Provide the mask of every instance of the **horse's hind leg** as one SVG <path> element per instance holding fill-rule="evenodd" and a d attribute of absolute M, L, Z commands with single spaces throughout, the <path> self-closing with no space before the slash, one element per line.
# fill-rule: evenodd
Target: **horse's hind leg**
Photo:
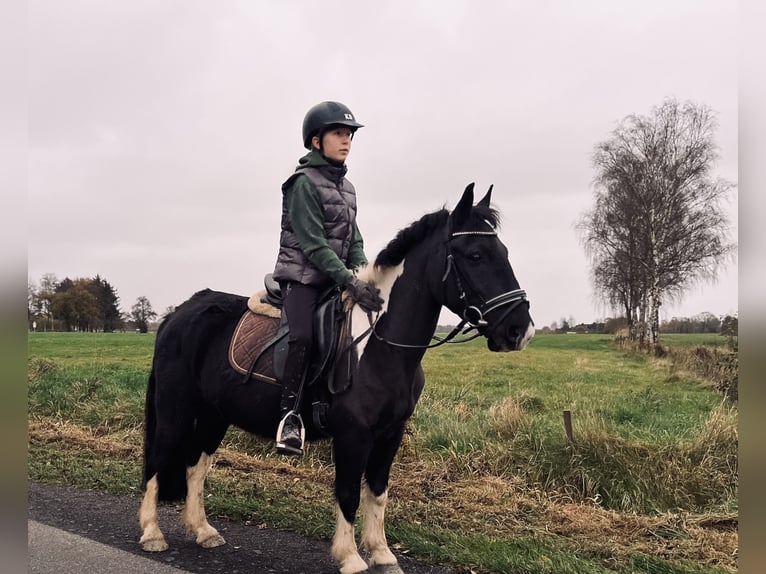
<path fill-rule="evenodd" d="M 398 568 L 396 558 L 389 548 L 386 539 L 384 525 L 385 509 L 388 497 L 388 484 L 390 469 L 395 455 L 401 442 L 404 426 L 391 436 L 379 439 L 376 443 L 370 456 L 365 473 L 365 481 L 362 493 L 361 508 L 363 520 L 362 543 L 365 548 L 370 554 L 369 563 L 371 567 L 386 567 L 384 572 L 399 573 L 403 572 Z"/>
<path fill-rule="evenodd" d="M 204 507 L 204 483 L 213 461 L 213 456 L 202 451 L 197 465 L 187 468 L 187 497 L 182 516 L 182 521 L 187 531 L 194 535 L 197 543 L 204 548 L 211 548 L 223 545 L 225 541 L 218 531 L 208 523 Z"/>
<path fill-rule="evenodd" d="M 142 502 L 139 515 L 140 525 L 143 531 L 140 541 L 143 550 L 150 552 L 159 552 L 167 550 L 168 546 L 159 527 L 157 510 L 158 496 L 158 488 L 157 477 L 156 475 L 147 482 L 146 489 Z"/>
<path fill-rule="evenodd" d="M 219 416 L 212 408 L 202 406 L 197 414 L 197 419 L 193 443 L 200 453 L 198 461 L 193 466 L 187 467 L 186 475 L 187 483 L 187 496 L 182 517 L 182 521 L 187 531 L 195 536 L 197 544 L 205 548 L 211 548 L 223 545 L 225 541 L 218 531 L 208 523 L 204 507 L 204 484 L 213 462 L 213 454 L 221 443 L 229 424 Z"/>

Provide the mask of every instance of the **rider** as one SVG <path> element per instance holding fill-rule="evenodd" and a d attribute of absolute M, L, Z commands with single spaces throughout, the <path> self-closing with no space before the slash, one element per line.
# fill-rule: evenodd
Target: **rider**
<path fill-rule="evenodd" d="M 302 454 L 304 433 L 300 412 L 300 398 L 307 365 L 314 338 L 313 319 L 317 298 L 321 291 L 333 283 L 346 288 L 352 300 L 366 311 L 379 311 L 382 304 L 378 289 L 354 276 L 356 269 L 367 264 L 363 248 L 363 240 L 356 223 L 356 195 L 354 187 L 345 177 L 347 170 L 345 163 L 355 131 L 362 127 L 348 107 L 338 102 L 326 101 L 312 107 L 305 115 L 302 132 L 304 146 L 310 151 L 301 158 L 295 172 L 281 187 L 283 192 L 280 246 L 273 277 L 279 282 L 283 296 L 283 309 L 289 325 L 288 354 L 282 379 L 281 419 L 276 438 L 276 450 L 284 454 Z"/>

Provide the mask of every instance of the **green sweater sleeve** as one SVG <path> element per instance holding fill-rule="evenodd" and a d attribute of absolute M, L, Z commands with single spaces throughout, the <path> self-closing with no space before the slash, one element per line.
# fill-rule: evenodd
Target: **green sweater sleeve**
<path fill-rule="evenodd" d="M 354 223 L 353 235 L 349 253 L 349 266 L 352 270 L 368 263 L 367 259 L 364 252 L 364 244 L 362 236 L 356 223 Z"/>
<path fill-rule="evenodd" d="M 287 207 L 293 230 L 303 252 L 312 264 L 331 278 L 339 285 L 343 285 L 352 275 L 345 265 L 331 248 L 325 236 L 321 202 L 319 193 L 305 176 L 297 178 L 286 194 Z"/>

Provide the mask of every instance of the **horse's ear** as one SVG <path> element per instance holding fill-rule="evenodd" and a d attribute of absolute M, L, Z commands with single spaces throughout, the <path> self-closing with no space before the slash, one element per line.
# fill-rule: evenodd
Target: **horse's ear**
<path fill-rule="evenodd" d="M 480 206 L 488 208 L 490 207 L 490 204 L 491 196 L 493 188 L 493 184 L 492 184 L 483 198 L 479 201 L 477 205 Z"/>
<path fill-rule="evenodd" d="M 452 214 L 452 220 L 453 226 L 458 226 L 467 220 L 470 214 L 473 204 L 473 199 L 474 195 L 473 193 L 475 184 L 472 181 L 466 188 L 461 198 Z"/>

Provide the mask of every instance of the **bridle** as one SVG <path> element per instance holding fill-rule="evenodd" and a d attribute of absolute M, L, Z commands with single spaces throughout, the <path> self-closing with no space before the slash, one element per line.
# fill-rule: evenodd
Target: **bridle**
<path fill-rule="evenodd" d="M 461 273 L 450 248 L 450 241 L 457 237 L 471 235 L 496 236 L 498 232 L 494 231 L 475 231 L 453 232 L 446 243 L 447 255 L 447 268 L 442 278 L 442 282 L 446 284 L 447 279 L 454 269 L 455 278 L 460 300 L 464 305 L 461 325 L 468 325 L 470 330 L 488 326 L 488 322 L 484 317 L 489 313 L 502 307 L 509 306 L 497 322 L 502 322 L 511 311 L 524 302 L 528 303 L 526 292 L 522 289 L 517 289 L 505 292 L 490 299 L 477 306 L 469 304 L 468 297 L 463 284 L 467 283 L 475 293 L 476 289 L 470 284 L 470 278 Z"/>
<path fill-rule="evenodd" d="M 524 303 L 529 304 L 526 293 L 523 289 L 516 289 L 502 293 L 478 305 L 470 304 L 464 285 L 468 284 L 475 293 L 477 291 L 471 284 L 470 279 L 461 272 L 452 253 L 450 242 L 457 237 L 468 236 L 497 236 L 495 229 L 491 231 L 468 231 L 452 232 L 445 241 L 446 253 L 446 269 L 441 281 L 445 286 L 450 275 L 454 275 L 457 289 L 459 293 L 459 300 L 463 303 L 462 318 L 461 322 L 445 337 L 431 336 L 439 342 L 427 345 L 413 345 L 393 342 L 379 335 L 375 329 L 379 315 L 374 321 L 369 313 L 370 327 L 359 339 L 363 338 L 371 332 L 379 340 L 395 347 L 424 349 L 433 348 L 446 343 L 464 343 L 472 340 L 482 335 L 482 330 L 489 325 L 484 316 L 497 309 L 507 307 L 497 322 L 502 322 L 515 308 Z M 473 330 L 477 331 L 472 336 L 458 340 L 452 340 L 459 334 L 468 334 Z"/>

